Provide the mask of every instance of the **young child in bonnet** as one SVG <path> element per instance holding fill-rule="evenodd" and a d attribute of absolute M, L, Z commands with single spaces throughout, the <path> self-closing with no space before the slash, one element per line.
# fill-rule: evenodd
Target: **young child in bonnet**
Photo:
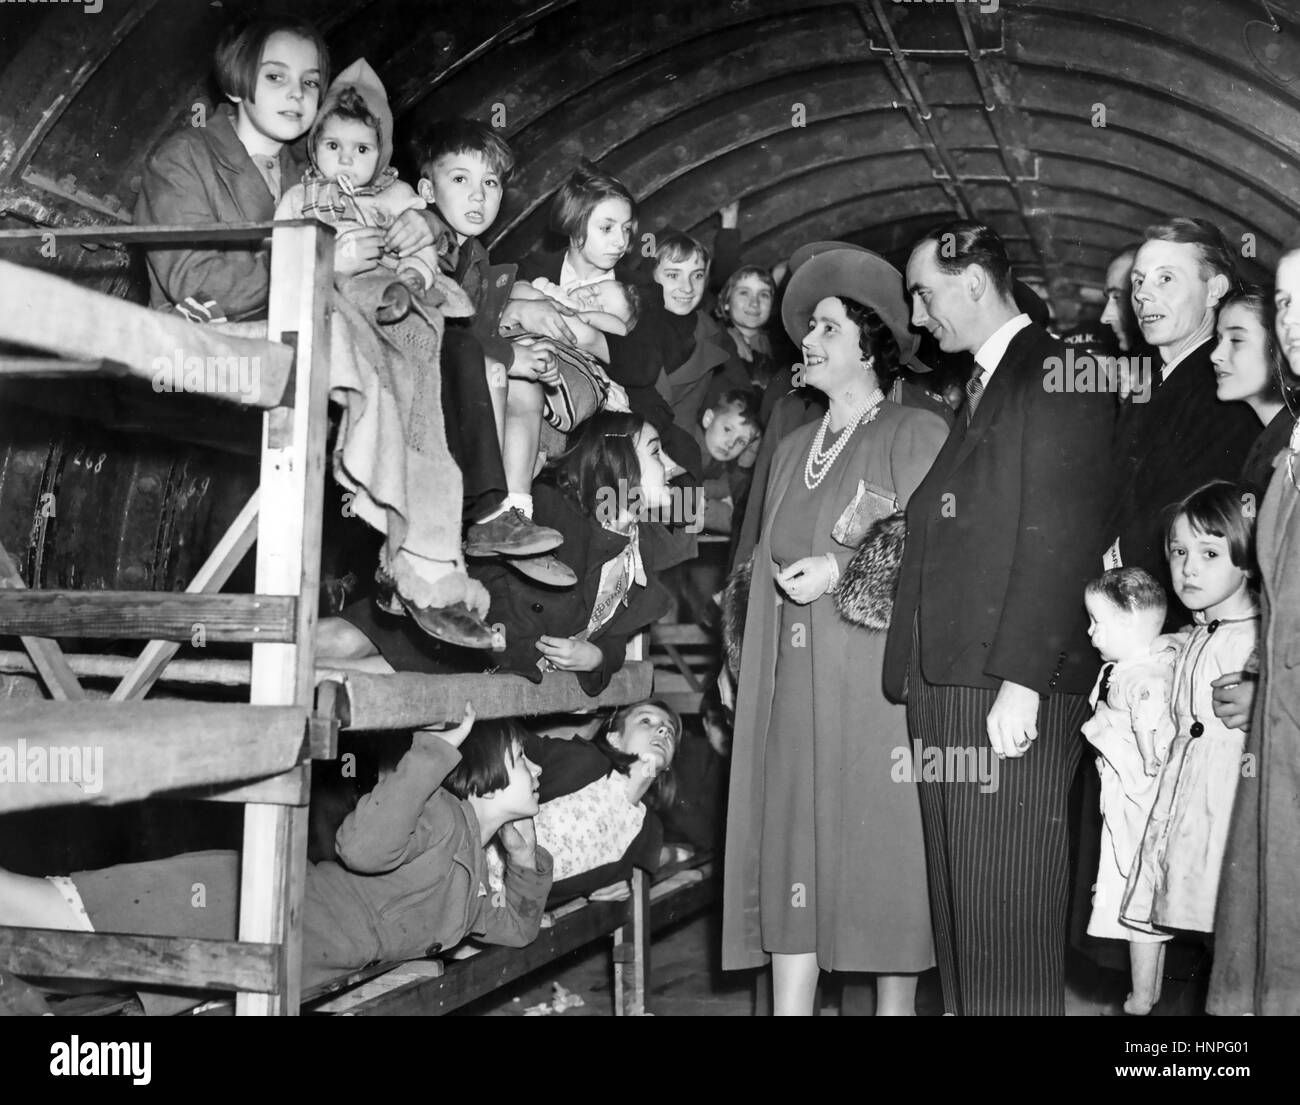
<path fill-rule="evenodd" d="M 1158 791 L 1158 776 L 1174 733 L 1171 699 L 1178 639 L 1160 635 L 1167 608 L 1166 594 L 1154 578 L 1142 569 L 1129 567 L 1109 570 L 1085 588 L 1090 640 L 1105 661 L 1090 700 L 1095 712 L 1083 726 L 1083 735 L 1096 748 L 1101 795 L 1102 839 L 1088 935 L 1128 941 L 1133 986 L 1123 1008 L 1135 1016 L 1148 1013 L 1158 997 L 1165 943 L 1171 935 L 1140 930 L 1124 924 L 1120 918 L 1121 901 Z"/>
<path fill-rule="evenodd" d="M 428 205 L 410 185 L 400 180 L 390 161 L 392 154 L 392 116 L 384 86 L 363 58 L 342 71 L 330 87 L 307 142 L 311 166 L 305 170 L 302 181 L 286 191 L 276 210 L 276 220 L 310 217 L 340 229 L 364 226 L 384 229 L 406 210 L 423 210 Z M 439 270 L 439 247 L 435 243 L 400 259 L 387 253 L 380 255 L 380 264 L 398 277 L 386 290 L 378 312 L 378 321 L 389 324 L 406 316 L 413 307 L 421 314 L 428 307 L 444 307 L 449 300 L 457 306 L 442 313 L 467 316 L 473 309 L 460 289 Z M 454 242 L 442 242 L 443 254 L 454 250 Z"/>

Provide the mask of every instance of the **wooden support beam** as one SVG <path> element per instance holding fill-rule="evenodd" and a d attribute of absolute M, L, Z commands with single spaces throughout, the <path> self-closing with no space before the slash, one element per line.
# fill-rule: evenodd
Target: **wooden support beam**
<path fill-rule="evenodd" d="M 427 971 L 428 978 L 408 969 L 415 963 L 395 968 L 406 974 L 390 981 L 387 974 L 376 978 L 369 994 L 358 1002 L 334 998 L 312 1011 L 340 1012 L 356 1016 L 416 1016 L 443 1015 L 484 997 L 511 982 L 555 962 L 559 958 L 625 928 L 638 927 L 639 939 L 649 941 L 651 934 L 711 906 L 718 893 L 718 882 L 711 862 L 696 860 L 684 869 L 666 874 L 643 894 L 639 911 L 633 901 L 603 902 L 583 900 L 574 901 L 547 915 L 537 939 L 524 948 L 486 947 L 473 957 L 442 962 L 443 972 Z M 337 985 L 317 987 L 317 994 L 337 991 Z M 649 958 L 643 955 L 644 978 L 648 979 Z"/>
<path fill-rule="evenodd" d="M 57 240 L 81 244 L 124 245 L 188 245 L 198 243 L 210 244 L 247 245 L 261 243 L 272 237 L 274 228 L 281 226 L 311 226 L 312 220 L 303 219 L 274 223 L 242 222 L 194 224 L 162 226 L 50 227 L 28 230 L 0 230 L 0 244 L 9 241 L 29 241 L 39 243 L 49 234 Z M 332 229 L 325 228 L 332 235 Z"/>
<path fill-rule="evenodd" d="M 247 660 L 203 660 L 181 659 L 168 662 L 157 679 L 157 683 L 197 686 L 246 687 L 251 683 L 251 663 Z M 139 663 L 139 658 L 105 654 L 62 654 L 72 672 L 79 680 L 119 680 L 130 673 Z M 351 670 L 380 675 L 375 657 L 353 662 L 339 662 L 345 666 L 326 666 L 318 668 L 315 675 L 318 685 L 331 681 L 341 681 Z M 19 650 L 0 650 L 0 674 L 39 675 L 39 669 L 26 652 Z M 105 692 L 94 697 L 109 697 Z M 152 642 L 152 644 L 170 644 L 170 642 Z"/>
<path fill-rule="evenodd" d="M 84 377 L 128 377 L 131 373 L 127 367 L 116 362 L 99 359 L 85 360 L 50 357 L 0 357 L 0 376 L 36 378 Z"/>
<path fill-rule="evenodd" d="M 271 991 L 279 967 L 280 951 L 274 944 L 242 943 L 175 937 L 80 932 L 0 926 L 0 967 L 14 974 L 75 979 L 95 979 L 148 985 L 222 991 L 243 990 L 266 992 Z"/>
<path fill-rule="evenodd" d="M 307 806 L 310 800 L 311 784 L 310 764 L 303 764 L 281 775 L 228 789 L 212 786 L 201 787 L 194 790 L 166 796 L 186 799 L 243 804 L 255 803 L 282 806 Z"/>
<path fill-rule="evenodd" d="M 216 546 L 187 586 L 187 593 L 219 592 L 252 547 L 256 537 L 256 524 L 259 507 L 259 494 L 255 492 L 228 528 Z M 145 648 L 131 671 L 127 673 L 113 693 L 112 698 L 119 701 L 144 697 L 179 648 L 176 642 L 151 641 Z"/>
<path fill-rule="evenodd" d="M 292 394 L 284 398 L 289 405 L 271 411 L 264 417 L 256 584 L 259 591 L 304 597 L 297 605 L 292 644 L 254 644 L 250 700 L 255 703 L 292 703 L 310 711 L 314 687 L 314 658 L 319 582 L 329 375 L 329 340 L 327 317 L 332 285 L 332 237 L 320 225 L 308 223 L 276 227 L 273 234 L 268 334 L 273 339 L 295 334 L 296 366 Z M 301 978 L 301 929 L 308 829 L 306 808 L 252 803 L 245 808 L 241 879 L 239 937 L 246 941 L 280 943 L 284 949 L 274 994 L 240 992 L 235 996 L 238 1015 L 296 1015 L 299 1010 Z"/>
<path fill-rule="evenodd" d="M 246 660 L 187 660 L 170 660 L 154 682 L 230 687 L 247 686 L 250 681 L 250 663 Z M 74 675 L 85 680 L 120 680 L 131 673 L 140 661 L 135 657 L 101 654 L 72 654 L 63 654 Z M 36 674 L 39 670 L 24 651 L 0 650 L 0 674 Z M 154 644 L 171 644 L 171 642 L 150 642 Z"/>
<path fill-rule="evenodd" d="M 28 635 L 21 638 L 23 645 L 53 698 L 64 701 L 83 699 L 85 694 L 56 641 L 49 638 Z M 0 589 L 25 589 L 25 584 L 14 562 L 5 549 L 0 545 Z"/>
<path fill-rule="evenodd" d="M 559 924 L 541 930 L 536 940 L 522 948 L 489 948 L 473 958 L 446 964 L 445 976 L 411 983 L 350 1009 L 350 1015 L 417 1016 L 442 1015 L 467 1004 L 614 931 L 631 916 L 629 902 L 590 902 Z"/>
<path fill-rule="evenodd" d="M 213 327 L 196 326 L 179 315 L 156 311 L 90 290 L 43 271 L 0 261 L 0 300 L 6 307 L 0 314 L 0 340 L 72 359 L 105 359 L 124 365 L 131 375 L 150 383 L 158 393 L 199 393 L 220 401 L 271 409 L 281 401 L 293 360 L 293 351 L 283 343 L 228 335 Z M 59 319 L 58 326 L 49 326 L 49 319 Z"/>
<path fill-rule="evenodd" d="M 343 684 L 353 729 L 388 729 L 417 728 L 460 720 L 467 699 L 482 719 L 576 712 L 635 702 L 650 695 L 653 673 L 649 661 L 627 661 L 600 695 L 592 697 L 585 694 L 573 673 L 551 672 L 537 685 L 521 676 L 506 674 L 461 674 L 444 676 L 409 673 L 379 675 L 351 672 L 344 675 Z"/>
<path fill-rule="evenodd" d="M 69 637 L 160 640 L 194 642 L 198 634 L 203 642 L 292 642 L 296 627 L 297 597 L 281 595 L 221 595 L 136 591 L 0 590 L 0 623 L 8 632 L 52 638 Z"/>
<path fill-rule="evenodd" d="M 651 627 L 651 639 L 654 644 L 681 646 L 706 646 L 717 647 L 720 643 L 719 635 L 698 625 L 688 624 L 659 624 Z"/>
<path fill-rule="evenodd" d="M 302 763 L 306 756 L 307 710 L 303 707 L 172 701 L 113 703 L 103 701 L 53 702 L 27 699 L 7 702 L 0 714 L 0 812 L 70 804 L 118 804 L 181 788 L 240 783 L 279 775 Z"/>
<path fill-rule="evenodd" d="M 693 692 L 702 692 L 703 689 L 699 681 L 679 650 L 674 645 L 663 643 L 662 647 L 680 673 L 685 679 Z"/>
<path fill-rule="evenodd" d="M 614 933 L 613 957 L 615 978 L 614 987 L 615 1016 L 641 1016 L 646 1014 L 651 942 L 649 880 L 643 870 L 635 869 L 631 877 L 630 916 L 628 923 Z"/>

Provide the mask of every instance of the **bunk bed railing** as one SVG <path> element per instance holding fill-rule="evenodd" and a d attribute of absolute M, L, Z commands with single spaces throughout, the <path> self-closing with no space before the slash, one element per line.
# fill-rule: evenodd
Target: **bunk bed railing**
<path fill-rule="evenodd" d="M 582 712 L 645 698 L 655 682 L 642 635 L 630 642 L 626 663 L 599 697 L 588 697 L 571 673 L 549 672 L 540 685 L 510 674 L 424 675 L 317 669 L 314 660 L 325 457 L 331 234 L 313 221 L 291 223 L 0 232 L 0 248 L 14 240 L 153 245 L 271 242 L 271 300 L 264 335 L 245 325 L 203 327 L 76 286 L 50 274 L 0 260 L 0 340 L 22 351 L 0 361 L 0 379 L 132 377 L 169 391 L 158 358 L 184 353 L 169 382 L 185 386 L 186 357 L 203 366 L 258 357 L 256 389 L 196 388 L 215 399 L 263 409 L 260 485 L 182 593 L 28 590 L 11 558 L 0 547 L 0 629 L 21 639 L 25 653 L 0 652 L 0 670 L 38 673 L 51 700 L 11 699 L 0 707 L 0 749 L 53 752 L 78 740 L 105 749 L 104 770 L 93 786 L 37 782 L 0 786 L 0 813 L 65 804 L 112 804 L 157 796 L 201 798 L 245 804 L 238 935 L 234 941 L 0 927 L 0 967 L 18 973 L 234 993 L 237 1014 L 294 1014 L 300 1010 L 301 931 L 311 759 L 336 758 L 339 729 L 408 729 L 458 720 L 467 697 L 480 718 Z M 554 916 L 561 929 L 524 954 L 500 948 L 450 978 L 451 991 L 403 989 L 400 995 L 366 1001 L 364 1012 L 450 1008 L 555 958 L 559 950 L 613 932 L 620 1013 L 644 1011 L 651 916 L 649 881 L 638 871 L 631 900 L 621 909 L 568 907 Z M 249 687 L 249 703 L 141 701 L 163 679 L 196 686 Z M 253 642 L 250 660 L 177 660 L 178 650 L 201 624 L 206 639 Z M 58 638 L 147 639 L 139 656 L 64 655 Z M 256 595 L 217 594 L 256 542 Z M 423 978 L 442 973 L 440 965 L 420 962 L 409 969 Z M 81 679 L 115 680 L 108 698 Z"/>
<path fill-rule="evenodd" d="M 90 800 L 113 803 L 201 786 L 245 805 L 238 939 L 229 942 L 21 929 L 0 930 L 0 966 L 22 972 L 234 991 L 239 1014 L 298 1012 L 310 762 L 328 386 L 328 307 L 332 276 L 332 233 L 310 220 L 262 225 L 1 232 L 0 244 L 54 235 L 56 241 L 163 244 L 272 241 L 269 314 L 264 326 L 204 327 L 77 286 L 52 274 L 0 260 L 0 341 L 32 352 L 0 364 L 0 375 L 83 375 L 102 370 L 149 381 L 156 392 L 197 391 L 217 400 L 263 408 L 260 485 L 184 593 L 27 590 L 9 558 L 0 554 L 0 627 L 19 635 L 55 701 L 9 702 L 0 714 L 0 746 L 10 753 L 78 744 L 103 751 L 103 785 L 90 797 L 84 785 L 41 782 L 0 786 L 0 811 Z M 204 640 L 252 641 L 248 704 L 141 702 L 176 651 L 200 630 Z M 56 640 L 65 636 L 149 640 L 109 700 L 89 700 Z M 216 594 L 255 541 L 257 550 L 255 595 Z"/>

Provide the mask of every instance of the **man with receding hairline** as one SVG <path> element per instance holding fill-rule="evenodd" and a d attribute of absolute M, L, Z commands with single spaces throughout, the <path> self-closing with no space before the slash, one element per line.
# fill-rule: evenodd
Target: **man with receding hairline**
<path fill-rule="evenodd" d="M 1160 354 L 1150 402 L 1125 406 L 1116 433 L 1117 484 L 1119 495 L 1106 530 L 1099 535 L 1104 567 L 1133 566 L 1145 569 L 1170 589 L 1160 523 L 1161 511 L 1212 479 L 1238 479 L 1250 447 L 1260 432 L 1259 421 L 1246 403 L 1219 401 L 1211 358 L 1218 304 L 1239 285 L 1235 262 L 1219 229 L 1207 220 L 1180 217 L 1148 229 L 1134 260 L 1131 275 L 1131 299 L 1142 335 Z M 1184 620 L 1180 607 L 1172 603 L 1171 624 Z"/>

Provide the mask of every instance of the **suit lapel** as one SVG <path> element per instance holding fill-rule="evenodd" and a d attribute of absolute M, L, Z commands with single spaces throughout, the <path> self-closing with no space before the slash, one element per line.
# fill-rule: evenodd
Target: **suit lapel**
<path fill-rule="evenodd" d="M 952 469 L 957 468 L 981 441 L 1014 388 L 1021 370 L 1020 360 L 1034 338 L 1035 328 L 1032 323 L 1020 330 L 1012 339 L 1005 353 L 991 377 L 973 418 L 958 446 Z M 959 413 L 959 425 L 966 421 Z"/>
<path fill-rule="evenodd" d="M 1170 377 L 1156 387 L 1147 411 L 1133 412 L 1136 423 L 1136 442 L 1129 459 L 1132 465 L 1130 471 L 1135 473 L 1142 470 L 1152 450 L 1164 442 L 1164 435 L 1150 431 L 1151 426 L 1165 422 L 1182 404 L 1187 392 L 1195 387 L 1198 372 L 1208 371 L 1210 353 L 1214 341 L 1208 340 L 1177 365 Z M 1156 369 L 1157 374 L 1163 370 L 1162 365 Z"/>

